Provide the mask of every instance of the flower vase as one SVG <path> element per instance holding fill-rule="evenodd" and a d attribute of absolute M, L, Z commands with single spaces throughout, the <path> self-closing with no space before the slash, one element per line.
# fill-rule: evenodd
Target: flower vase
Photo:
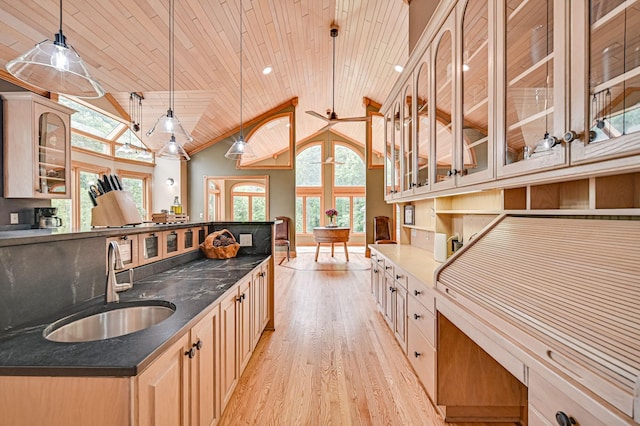
<path fill-rule="evenodd" d="M 337 226 L 335 222 L 335 216 L 330 216 L 329 219 L 329 223 L 325 226 L 328 227 L 337 227 Z"/>

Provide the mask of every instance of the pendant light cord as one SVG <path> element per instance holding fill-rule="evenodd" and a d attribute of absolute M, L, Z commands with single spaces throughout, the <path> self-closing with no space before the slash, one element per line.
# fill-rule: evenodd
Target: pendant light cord
<path fill-rule="evenodd" d="M 240 0 L 240 139 L 243 140 L 243 77 L 243 39 L 242 35 L 243 27 L 243 13 L 242 0 Z"/>
<path fill-rule="evenodd" d="M 332 36 L 333 40 L 333 61 L 332 80 L 332 115 L 335 111 L 335 46 L 337 34 L 337 32 L 336 31 L 336 35 Z"/>
<path fill-rule="evenodd" d="M 62 0 L 60 0 L 60 17 L 59 22 L 60 20 L 59 28 L 59 32 L 62 33 L 62 15 L 63 11 L 62 4 Z"/>
<path fill-rule="evenodd" d="M 169 43 L 169 60 L 170 82 L 170 102 L 169 107 L 172 112 L 174 108 L 174 0 L 170 0 L 170 8 L 169 12 L 170 16 L 169 28 L 170 32 Z"/>

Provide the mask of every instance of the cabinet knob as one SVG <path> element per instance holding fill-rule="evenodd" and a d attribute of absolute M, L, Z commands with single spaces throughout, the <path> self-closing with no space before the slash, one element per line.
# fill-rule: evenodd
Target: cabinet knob
<path fill-rule="evenodd" d="M 260 272 L 259 275 L 260 277 L 264 277 L 265 275 L 265 273 L 264 272 Z"/>
<path fill-rule="evenodd" d="M 417 320 L 422 317 L 422 316 L 416 313 L 413 315 L 415 320 Z"/>
<path fill-rule="evenodd" d="M 200 350 L 202 348 L 203 344 L 201 340 L 199 339 L 195 344 L 194 342 L 193 347 L 198 350 Z"/>
<path fill-rule="evenodd" d="M 417 290 L 414 290 L 414 295 L 417 296 L 421 294 L 422 294 L 422 292 Z"/>
<path fill-rule="evenodd" d="M 578 139 L 579 135 L 574 131 L 572 130 L 568 130 L 563 136 L 563 138 L 564 142 L 569 143 L 577 139 Z"/>
<path fill-rule="evenodd" d="M 414 351 L 414 356 L 415 358 L 419 358 L 422 354 L 416 351 Z"/>
<path fill-rule="evenodd" d="M 373 269 L 374 273 L 378 274 L 377 273 L 379 272 L 378 269 L 374 269 L 374 271 Z"/>
<path fill-rule="evenodd" d="M 391 266 L 385 266 L 385 270 L 388 270 L 392 268 Z"/>
<path fill-rule="evenodd" d="M 125 241 L 128 240 L 128 236 L 126 235 L 125 235 L 120 238 L 120 239 Z"/>
<path fill-rule="evenodd" d="M 468 171 L 469 173 L 468 169 L 465 168 L 461 170 L 460 173 L 461 176 L 465 176 L 468 175 Z"/>
<path fill-rule="evenodd" d="M 447 171 L 447 176 L 449 177 L 457 175 L 459 173 L 457 169 L 452 169 Z"/>
<path fill-rule="evenodd" d="M 561 411 L 556 412 L 556 420 L 559 426 L 568 426 L 575 425 L 576 423 L 575 419 Z"/>
<path fill-rule="evenodd" d="M 195 347 L 194 349 L 193 347 L 186 351 L 185 354 L 187 356 L 191 359 L 195 357 L 196 353 Z"/>
<path fill-rule="evenodd" d="M 389 289 L 391 293 L 392 291 L 392 293 L 396 291 L 397 289 L 394 287 L 390 286 Z"/>

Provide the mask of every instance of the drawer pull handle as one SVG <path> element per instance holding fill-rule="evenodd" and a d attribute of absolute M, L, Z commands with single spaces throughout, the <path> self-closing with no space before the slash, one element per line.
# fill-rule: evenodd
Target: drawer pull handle
<path fill-rule="evenodd" d="M 555 416 L 557 422 L 559 426 L 568 426 L 575 425 L 576 423 L 575 419 L 561 411 L 558 411 Z"/>
<path fill-rule="evenodd" d="M 202 341 L 199 339 L 195 344 L 194 342 L 193 347 L 198 350 L 202 350 L 201 349 L 203 345 Z"/>
<path fill-rule="evenodd" d="M 422 294 L 422 292 L 417 290 L 414 290 L 414 295 L 417 296 L 421 294 Z"/>
<path fill-rule="evenodd" d="M 392 291 L 392 293 L 396 291 L 397 289 L 394 287 L 390 286 L 389 289 L 391 293 Z"/>
<path fill-rule="evenodd" d="M 416 351 L 414 351 L 414 356 L 415 358 L 419 358 L 422 354 Z"/>
<path fill-rule="evenodd" d="M 395 280 L 398 280 L 404 277 L 402 276 L 404 275 L 400 275 L 396 274 L 395 278 L 397 279 Z"/>
<path fill-rule="evenodd" d="M 391 266 L 385 266 L 385 270 L 388 270 L 392 268 Z"/>
<path fill-rule="evenodd" d="M 196 353 L 196 351 L 193 347 L 186 351 L 185 354 L 187 356 L 191 359 L 195 357 Z"/>
<path fill-rule="evenodd" d="M 413 315 L 415 320 L 417 320 L 422 317 L 422 316 L 416 313 Z"/>
<path fill-rule="evenodd" d="M 375 274 L 376 273 L 377 274 L 379 272 L 378 269 L 373 268 L 375 269 L 373 270 Z"/>
<path fill-rule="evenodd" d="M 456 296 L 454 292 L 448 288 L 445 288 L 445 293 L 446 291 L 447 295 L 451 296 L 452 298 L 456 298 Z"/>

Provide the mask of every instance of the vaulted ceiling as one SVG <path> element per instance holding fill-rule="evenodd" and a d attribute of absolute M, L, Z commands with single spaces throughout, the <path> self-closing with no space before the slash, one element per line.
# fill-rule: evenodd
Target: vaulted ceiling
<path fill-rule="evenodd" d="M 363 96 L 380 103 L 389 92 L 398 75 L 393 68 L 396 64 L 404 65 L 408 56 L 408 4 L 402 0 L 243 0 L 243 121 L 260 115 L 293 98 L 299 98 L 296 113 L 296 140 L 305 139 L 324 126 L 324 122 L 303 112 L 310 109 L 323 114 L 331 106 L 332 76 L 332 43 L 330 27 L 334 22 L 340 29 L 336 44 L 335 110 L 340 117 L 362 116 L 365 112 Z M 129 92 L 141 92 L 144 96 L 142 121 L 144 130 L 151 128 L 157 117 L 167 112 L 169 100 L 169 59 L 168 0 L 63 0 L 63 30 L 69 44 L 73 46 L 88 65 L 93 75 L 124 111 L 128 112 Z M 175 114 L 192 133 L 195 141 L 184 146 L 189 151 L 197 150 L 238 126 L 240 121 L 240 0 L 175 0 Z M 59 0 L 22 1 L 0 0 L 0 62 L 1 66 L 45 39 L 52 39 L 59 26 Z M 359 141 L 365 140 L 365 123 L 339 123 L 333 129 Z M 274 68 L 271 74 L 263 76 L 262 71 L 267 64 Z"/>

